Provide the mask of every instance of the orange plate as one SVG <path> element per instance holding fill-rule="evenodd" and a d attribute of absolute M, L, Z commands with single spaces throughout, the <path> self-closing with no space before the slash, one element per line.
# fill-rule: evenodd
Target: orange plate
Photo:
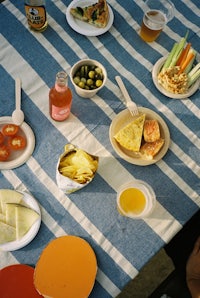
<path fill-rule="evenodd" d="M 48 297 L 60 298 L 67 297 L 75 297 L 77 298 L 88 297 L 94 285 L 97 269 L 97 264 L 94 252 L 89 244 L 81 238 L 74 236 L 63 236 L 51 241 L 43 251 L 35 267 L 34 280 L 35 287 L 43 296 Z"/>
<path fill-rule="evenodd" d="M 25 298 L 29 297 L 34 298 L 40 298 L 42 297 L 36 290 L 34 286 L 33 281 L 34 268 L 31 267 L 27 265 L 19 264 L 14 264 L 16 265 L 11 265 L 4 268 L 0 270 L 0 297 L 2 298 L 6 297 L 21 298 Z"/>

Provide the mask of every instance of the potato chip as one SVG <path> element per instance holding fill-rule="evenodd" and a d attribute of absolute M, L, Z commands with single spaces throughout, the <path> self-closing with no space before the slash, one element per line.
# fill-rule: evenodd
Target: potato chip
<path fill-rule="evenodd" d="M 58 169 L 61 174 L 77 182 L 77 183 L 84 184 L 92 180 L 97 169 L 98 163 L 97 159 L 90 155 L 82 149 L 74 148 L 71 152 L 67 152 L 69 153 L 63 155 L 60 161 Z"/>

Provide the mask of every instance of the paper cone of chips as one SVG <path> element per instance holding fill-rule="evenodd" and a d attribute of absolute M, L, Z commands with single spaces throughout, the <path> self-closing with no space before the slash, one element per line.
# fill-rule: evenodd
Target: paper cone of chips
<path fill-rule="evenodd" d="M 78 148 L 72 144 L 67 144 L 64 149 L 64 153 L 62 153 L 60 157 L 57 165 L 56 174 L 56 178 L 58 187 L 67 193 L 71 193 L 76 191 L 82 188 L 92 181 L 97 170 L 98 164 L 98 157 L 90 154 L 83 150 Z"/>

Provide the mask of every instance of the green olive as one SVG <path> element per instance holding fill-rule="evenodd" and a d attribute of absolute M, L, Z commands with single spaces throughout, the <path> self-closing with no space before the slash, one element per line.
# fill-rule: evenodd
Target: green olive
<path fill-rule="evenodd" d="M 93 79 L 95 76 L 95 71 L 91 71 L 93 70 L 89 71 L 88 76 L 89 78 Z"/>
<path fill-rule="evenodd" d="M 80 77 L 79 76 L 75 76 L 77 77 L 74 77 L 74 83 L 78 85 L 80 81 Z"/>
<path fill-rule="evenodd" d="M 86 81 L 87 81 L 85 77 L 81 77 L 81 82 L 84 82 L 86 85 Z"/>
<path fill-rule="evenodd" d="M 95 72 L 99 74 L 103 72 L 102 71 L 101 68 L 97 67 L 95 68 Z"/>
<path fill-rule="evenodd" d="M 97 88 L 101 86 L 103 82 L 102 80 L 96 80 L 96 86 Z"/>
<path fill-rule="evenodd" d="M 78 85 L 80 88 L 84 89 L 85 87 L 85 83 L 82 81 L 80 81 Z"/>
<path fill-rule="evenodd" d="M 91 79 L 88 79 L 87 81 L 87 85 L 90 86 L 95 82 Z"/>

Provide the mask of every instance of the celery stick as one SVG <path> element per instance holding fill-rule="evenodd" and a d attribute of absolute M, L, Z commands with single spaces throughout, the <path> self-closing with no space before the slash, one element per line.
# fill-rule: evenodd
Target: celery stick
<path fill-rule="evenodd" d="M 174 54 L 171 60 L 171 62 L 169 66 L 170 67 L 171 67 L 175 66 L 178 59 L 184 47 L 187 40 L 187 38 L 189 33 L 187 30 L 185 37 L 181 39 L 181 41 L 179 42 Z"/>
<path fill-rule="evenodd" d="M 168 68 L 175 66 L 178 59 L 185 45 L 189 32 L 190 31 L 187 31 L 185 37 L 183 37 L 179 43 L 175 42 L 172 48 L 172 49 L 169 54 L 161 70 L 161 72 L 162 72 Z"/>
<path fill-rule="evenodd" d="M 196 82 L 196 81 L 200 76 L 200 69 L 194 73 L 189 79 L 188 86 L 189 87 Z"/>
<path fill-rule="evenodd" d="M 189 77 L 192 77 L 195 73 L 196 72 L 200 69 L 200 61 L 188 74 Z"/>
<path fill-rule="evenodd" d="M 162 68 L 162 71 L 168 68 L 171 62 L 173 55 L 174 57 L 174 53 L 175 53 L 178 46 L 178 43 L 175 43 L 173 46 L 173 47 L 166 60 Z"/>

